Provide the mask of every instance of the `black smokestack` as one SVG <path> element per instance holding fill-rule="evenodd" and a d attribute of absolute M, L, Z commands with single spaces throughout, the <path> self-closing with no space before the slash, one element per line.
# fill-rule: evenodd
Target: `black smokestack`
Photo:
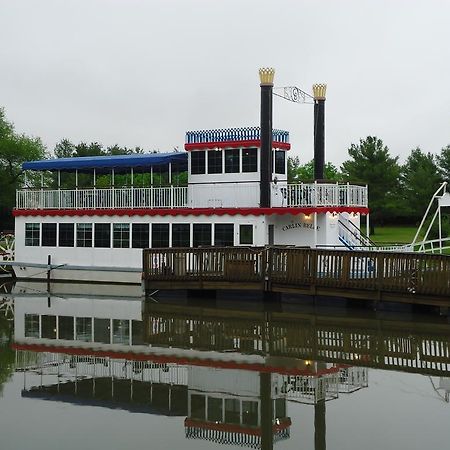
<path fill-rule="evenodd" d="M 261 151 L 260 194 L 260 207 L 271 207 L 271 192 L 270 187 L 272 172 L 272 166 L 271 162 L 272 154 L 272 97 L 274 73 L 274 69 L 270 68 L 263 68 L 259 70 L 261 91 L 261 113 L 260 117 L 261 139 Z"/>
<path fill-rule="evenodd" d="M 314 102 L 314 180 L 324 180 L 325 155 L 325 108 L 326 84 L 313 84 Z"/>

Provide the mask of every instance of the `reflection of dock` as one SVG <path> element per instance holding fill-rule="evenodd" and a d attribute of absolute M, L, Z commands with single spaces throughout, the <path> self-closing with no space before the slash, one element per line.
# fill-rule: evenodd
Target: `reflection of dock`
<path fill-rule="evenodd" d="M 227 352 L 233 351 L 251 354 L 271 355 L 266 364 L 289 366 L 288 359 L 316 360 L 350 365 L 435 375 L 450 372 L 450 325 L 445 323 L 412 322 L 371 318 L 343 317 L 287 312 L 247 312 L 189 307 L 148 304 L 145 316 L 146 341 L 153 345 L 170 346 Z"/>
<path fill-rule="evenodd" d="M 323 361 L 344 368 L 348 366 L 368 367 L 443 376 L 450 374 L 450 324 L 443 323 L 414 322 L 355 317 L 342 317 L 292 312 L 258 312 L 156 304 L 147 302 L 143 311 L 140 300 L 105 300 L 53 299 L 50 311 L 45 297 L 30 302 L 25 298 L 17 298 L 15 323 L 16 349 L 72 354 L 80 356 L 87 354 L 98 357 L 115 357 L 138 361 L 151 361 L 161 364 L 176 363 L 250 370 L 260 372 L 274 372 L 292 376 L 313 374 L 312 367 L 305 365 L 304 361 Z M 69 303 L 74 310 L 71 316 L 68 310 Z"/>

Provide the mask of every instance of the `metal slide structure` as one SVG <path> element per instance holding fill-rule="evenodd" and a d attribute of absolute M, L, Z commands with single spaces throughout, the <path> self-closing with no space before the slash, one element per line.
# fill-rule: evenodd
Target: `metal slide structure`
<path fill-rule="evenodd" d="M 442 212 L 443 208 L 450 208 L 450 194 L 447 190 L 448 183 L 444 181 L 434 194 L 423 217 L 411 244 L 381 246 L 377 245 L 368 237 L 355 225 L 351 221 L 339 220 L 338 224 L 339 228 L 339 240 L 347 250 L 362 250 L 404 252 L 435 253 L 440 254 L 450 252 L 450 237 L 443 237 L 442 222 Z M 433 228 L 437 225 L 438 229 L 438 238 L 428 239 Z M 423 234 L 422 241 L 418 238 Z"/>
<path fill-rule="evenodd" d="M 422 219 L 412 243 L 411 244 L 413 251 L 424 253 L 445 253 L 450 250 L 450 237 L 443 237 L 442 222 L 442 208 L 450 208 L 450 194 L 447 190 L 448 183 L 444 181 L 434 194 Z M 438 228 L 438 239 L 429 239 L 429 236 L 436 223 Z M 419 237 L 425 228 L 426 226 L 426 230 L 423 239 L 419 241 Z M 432 211 L 434 206 L 436 208 L 432 214 Z M 427 223 L 430 216 L 431 220 Z"/>

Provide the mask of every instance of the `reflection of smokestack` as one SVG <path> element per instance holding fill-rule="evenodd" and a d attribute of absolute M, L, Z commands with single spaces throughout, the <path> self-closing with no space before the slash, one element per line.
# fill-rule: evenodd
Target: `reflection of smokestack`
<path fill-rule="evenodd" d="M 314 180 L 320 180 L 324 179 L 325 153 L 325 108 L 326 88 L 326 84 L 313 84 L 314 104 Z"/>
<path fill-rule="evenodd" d="M 272 68 L 261 68 L 259 71 L 261 91 L 261 113 L 260 117 L 261 137 L 261 150 L 260 185 L 260 207 L 271 207 L 270 194 L 270 188 L 272 169 L 271 159 L 272 153 L 272 99 L 273 83 L 275 70 Z"/>

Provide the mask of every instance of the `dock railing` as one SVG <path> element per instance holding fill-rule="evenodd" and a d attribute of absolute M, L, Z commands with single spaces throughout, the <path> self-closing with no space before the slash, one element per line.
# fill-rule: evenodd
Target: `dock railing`
<path fill-rule="evenodd" d="M 364 291 L 367 298 L 374 298 L 373 294 L 377 293 L 397 296 L 409 296 L 412 303 L 415 296 L 436 296 L 450 300 L 450 256 L 412 253 L 330 250 L 288 247 L 270 247 L 262 248 L 228 247 L 224 248 L 210 247 L 205 248 L 153 249 L 145 249 L 143 253 L 144 280 L 150 285 L 155 282 L 167 282 L 167 288 L 188 288 L 187 282 L 203 282 L 234 283 L 236 290 L 249 284 L 261 283 L 261 289 L 293 292 L 297 289 L 303 292 L 308 289 L 312 292 L 320 288 L 341 291 Z M 177 285 L 172 282 L 183 282 Z"/>

